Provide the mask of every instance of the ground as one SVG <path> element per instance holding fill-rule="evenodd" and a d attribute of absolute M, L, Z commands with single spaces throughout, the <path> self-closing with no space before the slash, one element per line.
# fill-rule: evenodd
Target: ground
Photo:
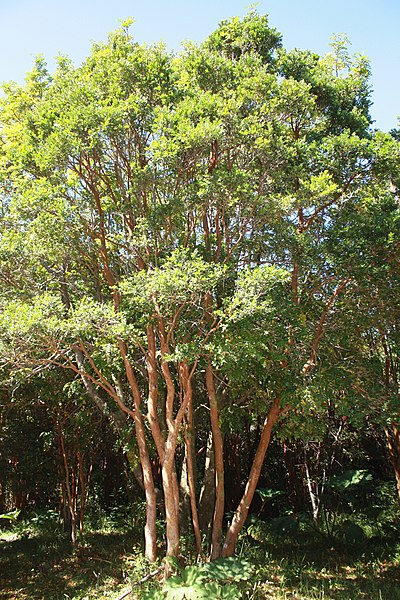
<path fill-rule="evenodd" d="M 239 553 L 254 563 L 254 580 L 243 583 L 244 597 L 255 600 L 268 599 L 306 600 L 331 598 L 337 600 L 349 599 L 382 600 L 400 600 L 400 546 L 394 539 L 369 539 L 361 546 L 339 543 L 332 544 L 320 536 L 300 532 L 295 538 L 284 538 L 280 537 L 243 535 L 238 549 Z M 74 549 L 60 532 L 56 534 L 20 531 L 19 533 L 2 533 L 0 537 L 0 599 L 8 600 L 115 600 L 151 570 L 143 557 L 139 542 L 132 532 L 122 531 L 102 531 L 86 533 L 83 544 Z M 139 598 L 145 587 L 135 587 L 134 598 Z M 154 586 L 157 582 L 153 579 L 145 586 Z"/>

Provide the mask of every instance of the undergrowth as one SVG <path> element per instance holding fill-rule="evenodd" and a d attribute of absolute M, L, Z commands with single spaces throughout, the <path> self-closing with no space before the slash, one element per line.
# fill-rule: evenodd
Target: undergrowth
<path fill-rule="evenodd" d="M 257 519 L 251 520 L 240 536 L 237 548 L 237 557 L 232 561 L 210 564 L 190 554 L 190 540 L 184 540 L 181 559 L 173 564 L 176 574 L 167 582 L 163 581 L 161 570 L 147 581 L 140 583 L 154 568 L 143 558 L 140 527 L 130 521 L 129 515 L 116 512 L 101 520 L 101 529 L 87 531 L 75 549 L 67 541 L 55 513 L 36 514 L 0 529 L 0 597 L 4 600 L 116 600 L 123 592 L 133 588 L 132 598 L 143 600 L 241 599 L 256 600 L 271 599 L 290 600 L 335 599 L 400 600 L 400 544 L 398 527 L 363 526 L 364 538 L 351 542 L 340 536 L 332 537 L 303 523 L 297 528 L 286 530 Z"/>

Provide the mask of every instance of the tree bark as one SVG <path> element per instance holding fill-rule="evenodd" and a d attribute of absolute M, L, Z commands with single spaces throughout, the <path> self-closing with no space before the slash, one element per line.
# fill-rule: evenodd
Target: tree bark
<path fill-rule="evenodd" d="M 213 517 L 215 502 L 215 460 L 212 431 L 210 431 L 207 441 L 203 480 L 203 484 L 200 492 L 199 501 L 199 512 L 200 528 L 202 532 L 207 532 L 207 538 L 210 539 L 211 525 Z"/>
<path fill-rule="evenodd" d="M 221 557 L 222 527 L 225 501 L 224 488 L 224 473 L 223 450 L 223 438 L 219 423 L 219 418 L 218 401 L 215 389 L 213 368 L 209 362 L 206 368 L 206 383 L 210 408 L 210 417 L 213 440 L 215 463 L 215 503 L 211 541 L 211 561 Z"/>
<path fill-rule="evenodd" d="M 202 547 L 199 520 L 196 497 L 195 475 L 194 456 L 194 438 L 193 415 L 193 397 L 191 381 L 188 371 L 187 365 L 186 364 L 183 372 L 185 377 L 185 395 L 188 396 L 187 421 L 187 425 L 185 435 L 185 444 L 187 464 L 187 473 L 189 489 L 189 494 L 193 528 L 196 544 L 196 552 L 200 556 Z"/>
<path fill-rule="evenodd" d="M 223 546 L 222 553 L 222 557 L 228 557 L 234 554 L 237 538 L 246 520 L 256 489 L 264 460 L 269 444 L 273 427 L 277 422 L 282 411 L 280 407 L 279 399 L 275 399 L 266 418 L 261 435 L 261 437 L 251 469 L 244 493 L 235 513 L 231 524 L 227 532 Z"/>
<path fill-rule="evenodd" d="M 170 434 L 166 444 L 165 458 L 162 467 L 162 480 L 163 484 L 166 519 L 166 531 L 167 549 L 166 556 L 178 557 L 179 551 L 180 539 L 179 526 L 179 517 L 177 509 L 177 504 L 175 495 L 174 476 L 174 462 L 176 443 L 176 439 L 171 439 L 175 437 Z"/>
<path fill-rule="evenodd" d="M 187 432 L 185 432 L 185 453 L 183 458 L 179 485 L 180 491 L 180 498 L 179 519 L 180 529 L 183 533 L 187 533 L 188 529 L 188 525 L 190 516 L 190 491 L 188 477 L 188 445 L 186 444 Z"/>
<path fill-rule="evenodd" d="M 392 424 L 390 428 L 389 427 L 385 428 L 385 432 L 389 453 L 390 458 L 394 473 L 396 481 L 396 485 L 398 494 L 400 499 L 400 433 L 398 428 L 396 424 Z"/>
<path fill-rule="evenodd" d="M 141 396 L 134 372 L 127 356 L 127 350 L 124 340 L 119 340 L 119 349 L 124 362 L 127 378 L 131 389 L 134 402 L 134 422 L 139 451 L 140 458 L 143 474 L 143 478 L 146 500 L 146 521 L 144 533 L 145 535 L 145 554 L 150 562 L 155 562 L 157 557 L 156 536 L 156 494 L 147 444 L 143 417 L 140 410 L 141 404 Z"/>
<path fill-rule="evenodd" d="M 186 382 L 183 392 L 183 399 L 174 420 L 172 413 L 172 407 L 170 407 L 170 415 L 168 419 L 169 433 L 165 445 L 165 449 L 164 460 L 162 464 L 162 478 L 163 484 L 166 515 L 166 520 L 167 556 L 177 557 L 179 553 L 180 538 L 179 527 L 179 490 L 175 467 L 175 454 L 177 443 L 179 430 L 190 400 L 190 376 L 186 360 L 179 365 L 179 372 L 182 381 Z"/>
<path fill-rule="evenodd" d="M 76 493 L 77 491 L 73 477 L 71 482 L 70 472 L 66 450 L 64 436 L 60 425 L 57 421 L 58 437 L 59 439 L 61 456 L 63 461 L 65 480 L 64 484 L 65 494 L 65 499 L 67 503 L 68 515 L 68 523 L 70 527 L 69 531 L 72 544 L 76 545 L 76 529 L 77 531 L 76 522 Z M 71 474 L 73 476 L 73 471 Z"/>

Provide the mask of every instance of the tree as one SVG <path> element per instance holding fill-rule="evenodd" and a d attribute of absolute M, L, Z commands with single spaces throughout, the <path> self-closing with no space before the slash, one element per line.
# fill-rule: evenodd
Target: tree
<path fill-rule="evenodd" d="M 77 69 L 61 58 L 53 78 L 39 60 L 24 86 L 7 85 L 1 111 L 2 142 L 1 177 L 3 181 L 1 295 L 2 364 L 17 371 L 66 367 L 79 378 L 98 409 L 109 414 L 121 436 L 127 422 L 134 424 L 147 504 L 146 553 L 150 561 L 156 558 L 156 488 L 150 461 L 155 455 L 161 467 L 167 530 L 167 556 L 179 555 L 179 499 L 177 446 L 184 431 L 192 518 L 199 552 L 201 537 L 197 514 L 194 460 L 194 384 L 199 381 L 208 401 L 215 462 L 215 501 L 211 547 L 211 558 L 231 555 L 248 513 L 274 427 L 314 401 L 313 389 L 327 387 L 330 377 L 319 376 L 326 360 L 340 362 L 344 357 L 329 351 L 343 312 L 361 288 L 362 261 L 345 226 L 350 214 L 361 217 L 372 197 L 387 197 L 399 154 L 395 138 L 370 131 L 367 59 L 347 56 L 343 49 L 325 57 L 306 52 L 282 50 L 279 33 L 269 27 L 267 18 L 251 11 L 246 17 L 225 22 L 200 46 L 188 44 L 181 54 L 173 57 L 162 46 L 144 47 L 133 42 L 125 27 L 111 34 L 106 44 L 95 44 L 86 62 Z M 221 429 L 221 399 L 232 412 L 245 403 L 264 423 L 244 493 L 223 542 L 224 484 L 223 435 Z M 337 245 L 348 244 L 355 264 L 347 265 Z M 16 273 L 11 267 L 17 256 L 21 266 Z"/>

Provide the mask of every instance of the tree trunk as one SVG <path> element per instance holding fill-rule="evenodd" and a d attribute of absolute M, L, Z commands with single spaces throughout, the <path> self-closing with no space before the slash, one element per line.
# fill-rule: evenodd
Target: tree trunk
<path fill-rule="evenodd" d="M 65 489 L 65 505 L 68 518 L 69 533 L 72 544 L 76 545 L 76 533 L 77 529 L 76 516 L 76 504 L 77 486 L 74 477 L 73 470 L 70 477 L 70 469 L 67 456 L 64 437 L 60 424 L 57 423 L 58 434 L 60 447 L 60 451 L 63 463 L 65 480 L 62 488 Z"/>
<path fill-rule="evenodd" d="M 237 538 L 244 524 L 248 514 L 249 509 L 255 493 L 264 460 L 269 444 L 273 427 L 279 418 L 281 411 L 279 401 L 277 398 L 273 403 L 264 424 L 261 437 L 251 469 L 244 493 L 229 528 L 223 545 L 222 554 L 223 557 L 228 557 L 234 554 Z"/>
<path fill-rule="evenodd" d="M 174 468 L 175 445 L 172 440 L 168 440 L 166 446 L 166 450 L 164 462 L 162 466 L 162 476 L 166 517 L 166 533 L 167 549 L 166 556 L 178 557 L 179 552 L 180 539 L 179 526 L 179 517 L 177 509 L 177 504 L 175 496 L 174 475 Z"/>
<path fill-rule="evenodd" d="M 141 402 L 141 396 L 134 372 L 127 356 L 126 346 L 124 340 L 119 340 L 119 349 L 124 362 L 127 378 L 131 389 L 134 402 L 134 422 L 139 451 L 140 458 L 143 474 L 143 481 L 146 499 L 146 521 L 144 533 L 145 537 L 145 554 L 150 562 L 155 562 L 157 557 L 156 534 L 156 519 L 157 515 L 156 508 L 156 494 L 147 444 L 143 417 L 140 410 Z"/>
<path fill-rule="evenodd" d="M 135 404 L 135 426 L 139 449 L 141 464 L 143 472 L 143 478 L 146 500 L 146 521 L 144 533 L 145 537 L 145 554 L 150 562 L 155 562 L 157 557 L 156 534 L 156 524 L 157 512 L 156 495 L 152 472 L 150 459 L 148 453 L 143 418 Z"/>
<path fill-rule="evenodd" d="M 202 547 L 199 520 L 196 497 L 195 474 L 194 445 L 193 409 L 193 398 L 191 381 L 189 377 L 186 382 L 186 393 L 189 397 L 188 401 L 187 416 L 187 425 L 185 435 L 185 450 L 187 466 L 187 473 L 189 488 L 190 505 L 192 517 L 193 530 L 196 542 L 196 552 L 200 556 Z"/>
<path fill-rule="evenodd" d="M 314 492 L 313 484 L 308 466 L 307 457 L 305 451 L 304 462 L 304 467 L 306 478 L 306 483 L 312 508 L 312 513 L 314 526 L 318 528 L 318 524 L 320 505 L 320 498 L 319 494 Z"/>
<path fill-rule="evenodd" d="M 183 387 L 183 399 L 174 420 L 172 412 L 172 404 L 167 409 L 167 420 L 169 432 L 165 445 L 164 459 L 162 465 L 162 476 L 166 516 L 166 520 L 167 556 L 177 557 L 179 553 L 180 538 L 179 527 L 179 490 L 175 466 L 175 455 L 179 430 L 191 399 L 191 385 L 189 371 L 186 361 L 179 365 L 179 374 Z M 171 385 L 169 369 L 163 369 L 163 373 L 168 375 L 166 380 Z M 168 569 L 165 573 L 169 574 Z"/>
<path fill-rule="evenodd" d="M 190 515 L 190 491 L 188 477 L 188 448 L 185 442 L 185 450 L 182 464 L 180 480 L 179 486 L 180 490 L 180 497 L 179 520 L 180 529 L 184 535 L 188 530 L 188 526 Z M 187 435 L 185 432 L 185 441 Z"/>
<path fill-rule="evenodd" d="M 396 485 L 398 494 L 400 499 L 400 433 L 397 424 L 392 423 L 391 427 L 385 428 L 385 431 L 390 458 L 394 473 L 396 481 Z"/>
<path fill-rule="evenodd" d="M 211 364 L 208 364 L 206 368 L 206 383 L 209 400 L 210 410 L 210 417 L 213 440 L 215 463 L 215 503 L 212 534 L 211 541 L 211 561 L 221 557 L 222 527 L 225 501 L 224 488 L 224 473 L 223 450 L 223 438 L 219 423 L 219 418 L 218 401 L 215 389 L 214 380 L 214 376 Z"/>
<path fill-rule="evenodd" d="M 215 458 L 213 446 L 213 440 L 212 431 L 210 431 L 207 441 L 205 462 L 203 480 L 203 484 L 200 492 L 199 501 L 199 512 L 200 528 L 202 532 L 207 532 L 207 538 L 210 539 L 211 529 L 210 530 L 213 517 L 215 502 Z"/>

